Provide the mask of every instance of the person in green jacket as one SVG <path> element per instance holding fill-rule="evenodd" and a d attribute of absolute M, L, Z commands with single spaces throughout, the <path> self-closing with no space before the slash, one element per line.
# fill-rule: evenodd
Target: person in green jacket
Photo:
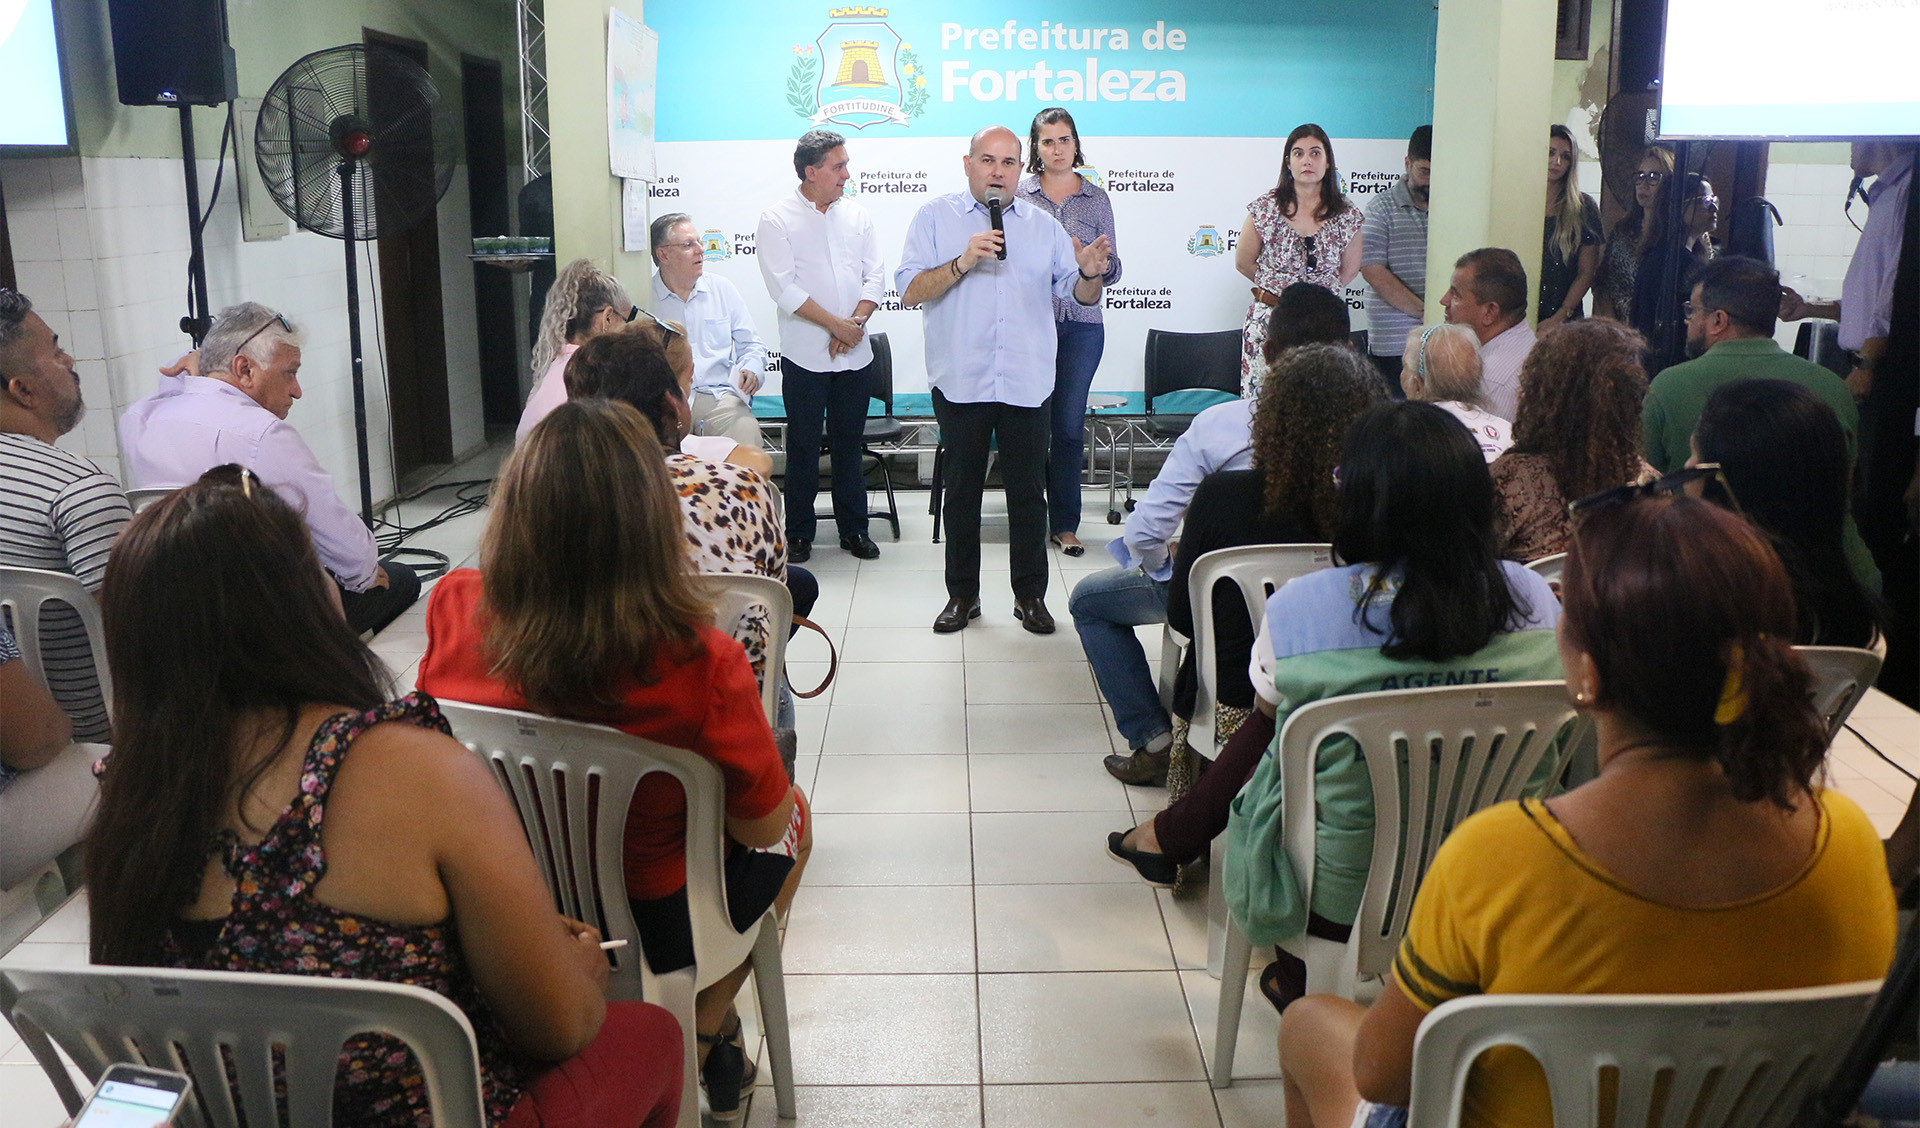
<path fill-rule="evenodd" d="M 1696 273 L 1686 319 L 1688 361 L 1668 368 L 1655 377 L 1643 402 L 1642 441 L 1645 460 L 1664 475 L 1680 469 L 1688 460 L 1691 437 L 1708 398 L 1720 387 L 1739 380 L 1760 378 L 1787 380 L 1807 388 L 1835 411 L 1845 435 L 1849 468 L 1854 464 L 1859 411 L 1845 382 L 1826 368 L 1786 352 L 1773 340 L 1781 294 L 1778 271 L 1760 260 L 1741 256 L 1722 256 L 1702 266 Z M 1877 593 L 1881 588 L 1881 575 L 1849 512 L 1843 532 L 1849 566 L 1863 586 Z"/>

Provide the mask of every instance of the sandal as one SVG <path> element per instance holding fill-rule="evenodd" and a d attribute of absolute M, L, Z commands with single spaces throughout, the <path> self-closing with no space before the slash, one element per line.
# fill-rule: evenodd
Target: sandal
<path fill-rule="evenodd" d="M 1303 961 L 1282 949 L 1276 949 L 1277 959 L 1265 967 L 1260 975 L 1259 984 L 1262 993 L 1278 1012 L 1284 1014 L 1284 1010 L 1293 1002 L 1305 995 L 1307 984 L 1307 969 Z"/>
<path fill-rule="evenodd" d="M 1050 543 L 1061 550 L 1064 554 L 1070 557 L 1079 557 L 1085 554 L 1085 546 L 1077 541 L 1077 536 L 1073 543 L 1065 543 L 1062 536 L 1073 535 L 1057 533 L 1049 537 Z"/>
<path fill-rule="evenodd" d="M 701 1084 L 707 1093 L 709 1110 L 716 1121 L 731 1122 L 739 1119 L 742 1113 L 742 1096 L 750 1091 L 757 1078 L 757 1067 L 745 1053 L 740 1019 L 736 1011 L 729 1014 L 730 1024 L 724 1024 L 721 1032 L 712 1035 L 696 1034 L 697 1043 L 711 1048 L 701 1070 Z"/>

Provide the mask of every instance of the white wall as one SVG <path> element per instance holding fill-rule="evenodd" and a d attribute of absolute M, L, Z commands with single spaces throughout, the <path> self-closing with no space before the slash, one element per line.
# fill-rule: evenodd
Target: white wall
<path fill-rule="evenodd" d="M 176 325 L 186 311 L 188 240 L 183 172 L 178 160 L 127 157 L 0 160 L 0 169 L 20 286 L 74 355 L 89 409 L 87 420 L 61 443 L 120 475 L 116 422 L 120 411 L 156 389 L 156 369 L 190 347 Z M 342 242 L 299 230 L 275 241 L 242 242 L 231 166 L 204 233 L 211 309 L 246 299 L 285 312 L 306 336 L 301 375 L 303 397 L 289 416 L 350 505 L 358 499 L 357 471 Z M 468 260 L 466 178 L 461 166 L 439 210 L 443 292 L 453 444 L 457 458 L 485 444 L 473 288 Z M 377 311 L 378 251 L 357 243 L 373 494 L 377 501 L 394 493 L 388 410 Z M 202 159 L 198 170 L 203 197 L 211 192 L 215 163 Z"/>

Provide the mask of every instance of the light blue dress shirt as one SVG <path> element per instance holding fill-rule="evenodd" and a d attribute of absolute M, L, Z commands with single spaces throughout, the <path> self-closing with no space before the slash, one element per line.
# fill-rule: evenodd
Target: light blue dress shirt
<path fill-rule="evenodd" d="M 1146 493 L 1128 517 L 1123 536 L 1109 542 L 1108 551 L 1122 567 L 1138 567 L 1152 579 L 1165 583 L 1171 576 L 1173 561 L 1167 550 L 1202 479 L 1216 471 L 1249 469 L 1252 465 L 1252 401 L 1237 399 L 1206 408 L 1195 416 L 1187 431 L 1180 436 Z"/>
<path fill-rule="evenodd" d="M 930 385 L 952 402 L 994 402 L 1029 408 L 1042 405 L 1054 391 L 1057 338 L 1052 297 L 1071 297 L 1080 274 L 1069 235 L 1056 220 L 1027 201 L 1012 196 L 1002 213 L 1008 259 L 984 258 L 940 297 L 923 304 L 926 366 Z M 920 273 L 960 256 L 972 235 L 990 228 L 988 209 L 965 191 L 936 198 L 922 207 L 911 222 L 894 282 L 902 295 Z"/>
<path fill-rule="evenodd" d="M 694 360 L 693 390 L 717 397 L 727 393 L 750 404 L 750 398 L 739 387 L 735 376 L 742 368 L 764 376 L 767 355 L 745 304 L 736 287 L 724 277 L 704 273 L 696 281 L 689 300 L 684 302 L 665 285 L 657 271 L 652 278 L 653 313 L 663 320 L 678 321 L 685 325 Z"/>

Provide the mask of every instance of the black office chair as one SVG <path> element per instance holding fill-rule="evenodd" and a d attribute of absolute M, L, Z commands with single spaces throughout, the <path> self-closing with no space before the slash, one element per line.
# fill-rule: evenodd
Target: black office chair
<path fill-rule="evenodd" d="M 865 418 L 862 440 L 862 470 L 878 469 L 887 498 L 887 509 L 872 509 L 867 514 L 869 520 L 884 519 L 891 525 L 894 541 L 900 540 L 900 519 L 888 464 L 876 444 L 899 441 L 905 433 L 905 427 L 894 415 L 893 369 L 890 343 L 885 332 L 875 332 L 867 336 L 873 351 L 873 359 L 869 398 L 880 400 L 885 416 Z M 817 520 L 831 520 L 832 513 L 816 514 Z"/>
<path fill-rule="evenodd" d="M 1183 434 L 1193 420 L 1193 414 L 1164 414 L 1156 411 L 1155 400 L 1171 392 L 1190 389 L 1212 389 L 1236 396 L 1240 394 L 1241 331 L 1237 329 L 1200 333 L 1184 333 L 1150 329 L 1146 337 L 1144 370 L 1145 392 L 1145 426 L 1151 434 L 1168 439 Z"/>

